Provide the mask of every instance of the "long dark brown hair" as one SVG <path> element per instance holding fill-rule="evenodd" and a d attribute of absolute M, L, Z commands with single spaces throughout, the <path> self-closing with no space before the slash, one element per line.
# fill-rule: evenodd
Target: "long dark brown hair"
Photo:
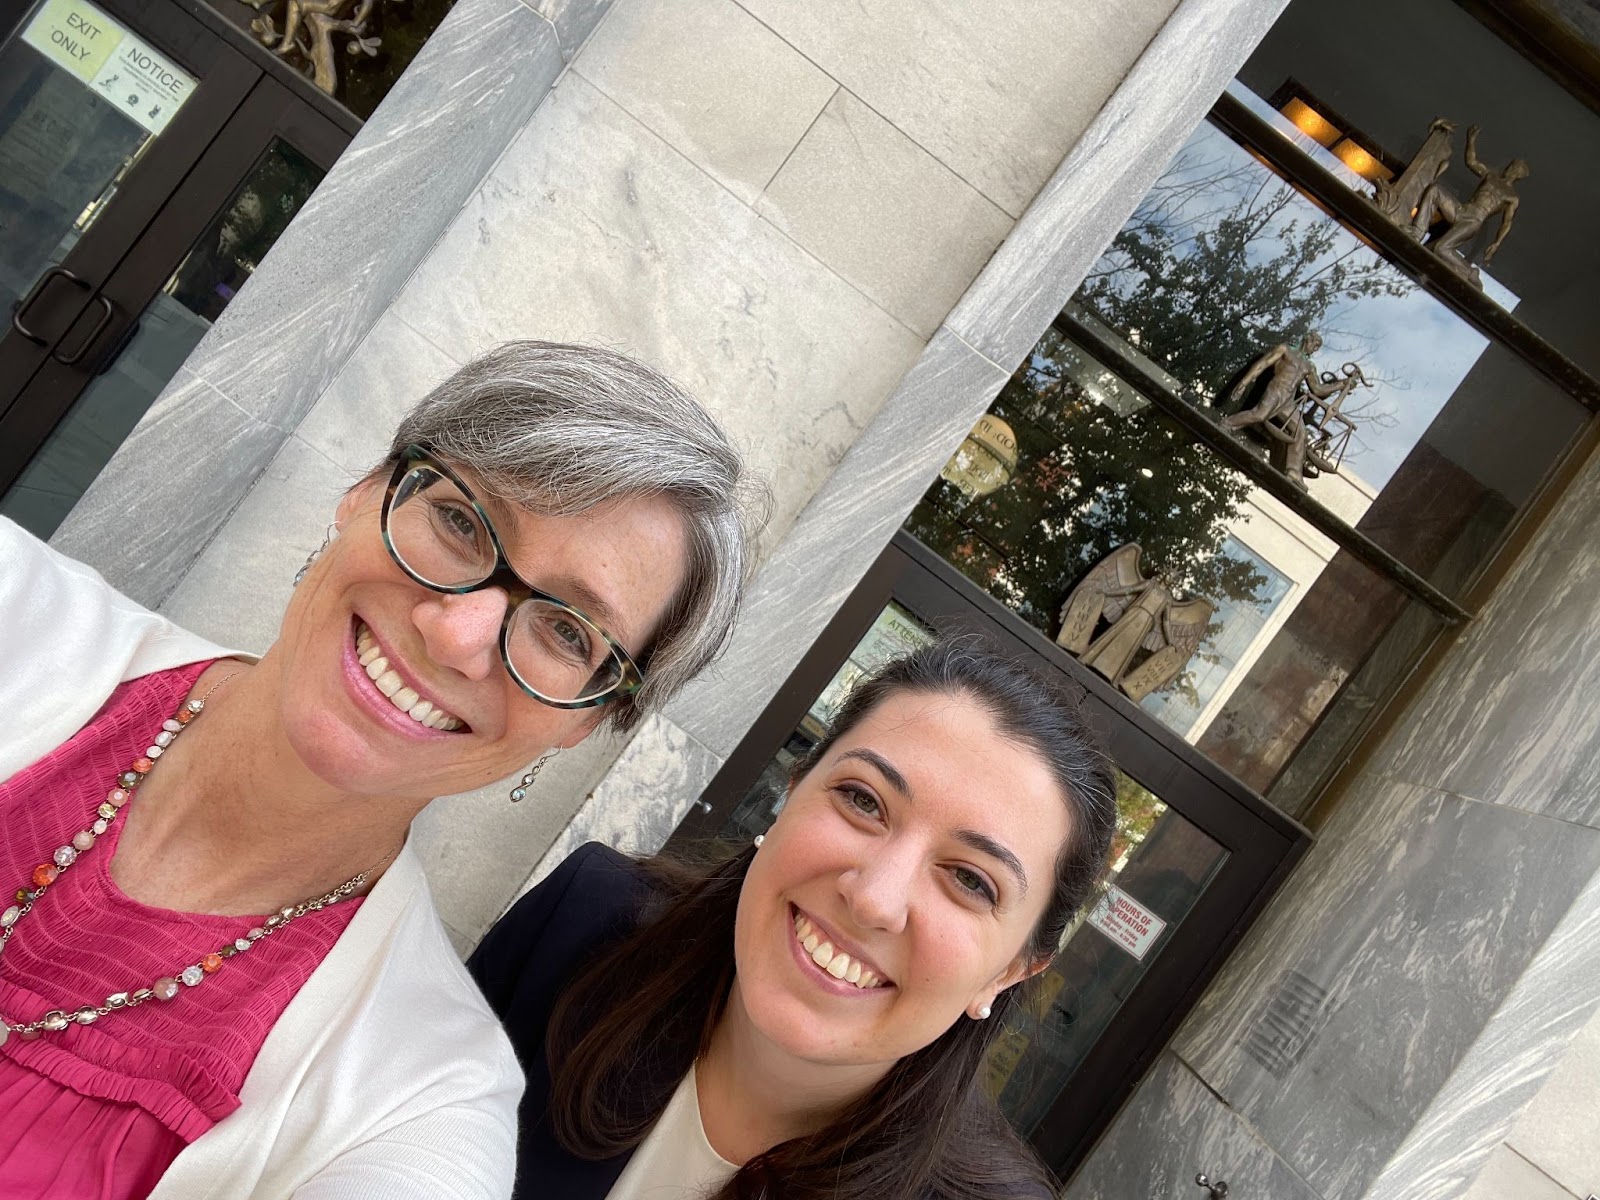
<path fill-rule="evenodd" d="M 643 863 L 655 886 L 654 898 L 635 931 L 587 966 L 563 991 L 545 1036 L 552 1077 L 550 1115 L 557 1138 L 568 1151 L 587 1160 L 608 1158 L 633 1149 L 646 1137 L 695 1061 L 708 1047 L 734 980 L 734 924 L 740 890 L 755 850 L 749 847 L 731 857 L 694 863 L 658 857 Z M 997 995 L 987 1022 L 962 1018 L 931 1044 L 899 1060 L 875 1087 L 814 1134 L 780 1143 L 744 1165 L 712 1200 L 911 1200 L 973 1200 L 1052 1187 L 1048 1174 L 1011 1130 L 977 1081 L 979 1068 L 1019 990 L 1015 987 Z M 983 705 L 1007 739 L 1038 755 L 1053 771 L 1071 816 L 1069 837 L 1058 853 L 1051 900 L 1023 950 L 1032 961 L 1052 956 L 1069 921 L 1090 894 L 1103 869 L 1114 825 L 1116 784 L 1109 759 L 1083 720 L 1076 698 L 979 638 L 943 639 L 891 663 L 853 689 L 824 737 L 795 769 L 795 780 L 810 772 L 834 743 L 890 696 L 901 692 L 960 695 Z"/>

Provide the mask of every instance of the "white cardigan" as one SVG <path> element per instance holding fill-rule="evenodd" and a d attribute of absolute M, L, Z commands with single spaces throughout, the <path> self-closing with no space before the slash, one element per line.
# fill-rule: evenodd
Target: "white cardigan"
<path fill-rule="evenodd" d="M 408 844 L 367 896 L 348 928 L 275 1023 L 242 1086 L 241 1107 L 181 1152 L 152 1194 L 152 1200 L 425 1200 L 492 1200 L 510 1195 L 514 1171 L 517 1103 L 524 1083 L 509 1042 L 454 952 L 435 911 L 419 861 Z M 86 723 L 120 682 L 230 652 L 192 635 L 114 591 L 96 572 L 59 554 L 0 516 L 0 711 L 10 714 L 0 731 L 0 779 L 9 777 L 62 743 Z"/>

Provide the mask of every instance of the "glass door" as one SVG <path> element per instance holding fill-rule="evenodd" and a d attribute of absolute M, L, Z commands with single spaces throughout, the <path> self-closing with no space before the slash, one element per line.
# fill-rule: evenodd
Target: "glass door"
<path fill-rule="evenodd" d="M 13 403 L 23 383 L 54 352 L 70 357 L 79 346 L 64 337 L 85 311 L 105 312 L 95 293 L 246 97 L 261 72 L 176 7 L 147 5 L 138 9 L 139 32 L 134 32 L 129 0 L 41 0 L 0 18 L 0 308 L 8 322 L 0 342 L 0 415 Z"/>
<path fill-rule="evenodd" d="M 872 569 L 719 773 L 674 839 L 715 837 L 741 844 L 770 825 L 781 807 L 791 767 L 814 745 L 852 685 L 875 666 L 943 632 L 978 628 L 1082 693 L 1089 720 L 1103 733 L 1119 766 L 1118 819 L 1111 863 L 1099 897 L 1066 932 L 1055 962 L 1034 985 L 1031 1004 L 1011 1014 L 985 1065 L 984 1082 L 1014 1125 L 1064 1179 L 1115 1113 L 1259 908 L 1310 843 L 1304 830 L 1212 764 L 1162 724 L 903 532 Z"/>
<path fill-rule="evenodd" d="M 316 187 L 351 136 L 294 94 L 164 3 L 140 8 L 138 33 L 83 0 L 42 0 L 0 46 L 0 123 L 0 198 L 10 218 L 0 233 L 0 297 L 12 301 L 11 323 L 0 339 L 0 511 L 44 538 L 54 531 Z M 69 60 L 104 37 L 117 43 L 99 67 L 73 70 Z M 165 140 L 184 130 L 184 156 L 161 158 Z M 167 108 L 151 95 L 152 80 L 169 85 L 176 97 Z M 175 48 L 154 46 L 152 31 L 180 34 Z M 210 93 L 217 62 L 228 86 Z M 182 126 L 192 109 L 209 120 Z"/>

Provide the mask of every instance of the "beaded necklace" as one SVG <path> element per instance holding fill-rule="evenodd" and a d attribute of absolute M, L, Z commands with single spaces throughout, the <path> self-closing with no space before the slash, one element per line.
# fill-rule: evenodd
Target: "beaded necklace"
<path fill-rule="evenodd" d="M 44 1033 L 64 1031 L 73 1024 L 90 1025 L 102 1017 L 140 1005 L 152 999 L 172 1001 L 184 987 L 196 988 L 233 956 L 251 949 L 257 942 L 276 933 L 300 917 L 345 899 L 363 886 L 372 873 L 392 858 L 392 854 L 325 894 L 281 908 L 245 934 L 168 976 L 158 979 L 147 987 L 111 993 L 100 1004 L 87 1004 L 72 1010 L 55 1008 L 33 1022 L 15 1023 L 0 1014 L 0 1046 L 14 1033 L 29 1041 Z M 35 866 L 29 883 L 15 893 L 16 902 L 0 913 L 0 951 L 4 950 L 14 931 L 58 878 L 78 861 L 114 823 L 158 758 L 203 710 L 212 693 L 235 676 L 229 675 L 208 690 L 205 696 L 185 702 L 163 725 L 151 746 L 123 772 L 96 811 L 92 823 L 54 851 L 51 861 Z"/>

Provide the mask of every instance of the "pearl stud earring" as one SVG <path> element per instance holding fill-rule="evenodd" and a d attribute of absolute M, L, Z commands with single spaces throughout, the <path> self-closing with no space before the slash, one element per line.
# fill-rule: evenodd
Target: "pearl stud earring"
<path fill-rule="evenodd" d="M 982 1020 L 986 1020 L 990 1018 L 992 1010 L 990 1005 L 986 1004 L 979 1008 L 977 1015 L 977 1019 Z"/>

